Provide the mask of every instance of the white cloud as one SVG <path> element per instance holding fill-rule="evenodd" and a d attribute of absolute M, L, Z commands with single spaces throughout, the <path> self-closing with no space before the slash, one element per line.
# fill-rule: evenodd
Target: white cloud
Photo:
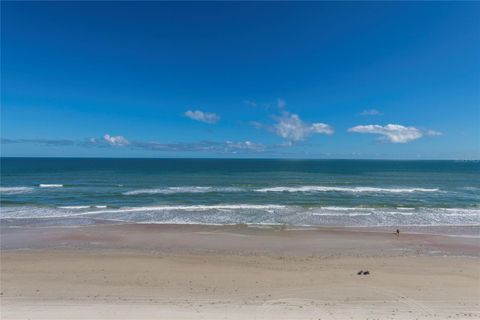
<path fill-rule="evenodd" d="M 304 140 L 308 137 L 313 134 L 323 134 L 330 135 L 334 133 L 333 128 L 327 124 L 323 123 L 315 123 L 309 124 L 302 121 L 298 115 L 284 111 L 281 117 L 275 117 L 277 123 L 273 127 L 273 131 L 278 135 L 286 140 L 290 142 L 295 142 L 299 141 Z"/>
<path fill-rule="evenodd" d="M 186 116 L 191 119 L 202 122 L 206 123 L 213 124 L 217 123 L 220 119 L 220 117 L 214 113 L 206 112 L 204 112 L 199 110 L 191 111 L 193 110 L 189 110 L 185 112 L 185 116 Z"/>
<path fill-rule="evenodd" d="M 130 144 L 130 143 L 125 137 L 121 136 L 110 136 L 109 134 L 105 134 L 103 137 L 104 141 L 110 145 L 113 146 L 125 146 Z M 96 142 L 95 140 L 94 144 Z"/>
<path fill-rule="evenodd" d="M 426 130 L 425 133 L 425 135 L 430 136 L 438 136 L 442 135 L 442 133 L 435 130 Z"/>
<path fill-rule="evenodd" d="M 432 136 L 435 135 L 440 135 L 441 133 L 437 131 L 431 130 L 424 131 L 415 127 L 407 127 L 402 125 L 396 124 L 388 124 L 384 126 L 378 125 L 361 125 L 353 127 L 348 129 L 348 132 L 359 133 L 377 134 L 383 136 L 383 138 L 392 143 L 406 143 L 420 138 L 426 135 Z"/>
<path fill-rule="evenodd" d="M 260 152 L 265 151 L 265 146 L 262 144 L 254 143 L 250 141 L 239 141 L 241 142 L 226 141 L 225 144 L 226 147 L 226 151 L 232 151 L 230 150 L 237 151 L 249 151 Z"/>
<path fill-rule="evenodd" d="M 265 145 L 256 143 L 249 141 L 227 141 L 223 142 L 207 141 L 203 141 L 187 143 L 162 143 L 154 141 L 144 142 L 140 142 L 132 142 L 132 147 L 141 149 L 170 152 L 168 151 L 185 152 L 204 152 L 227 153 L 250 153 L 263 152 L 268 148 Z"/>
<path fill-rule="evenodd" d="M 361 115 L 368 116 L 383 115 L 383 113 L 375 109 L 367 109 L 369 110 L 364 110 L 359 114 Z"/>

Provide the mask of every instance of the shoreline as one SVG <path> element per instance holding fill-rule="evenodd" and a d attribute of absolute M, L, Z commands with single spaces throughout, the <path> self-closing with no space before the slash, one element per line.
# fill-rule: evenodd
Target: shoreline
<path fill-rule="evenodd" d="M 234 226 L 227 227 L 188 225 L 99 225 L 90 227 L 1 229 L 1 319 L 10 319 L 248 319 L 480 319 L 480 269 L 480 243 L 478 239 L 403 233 L 397 238 L 393 233 L 343 229 L 300 230 L 262 229 Z M 368 270 L 370 275 L 356 275 L 361 270 Z"/>
<path fill-rule="evenodd" d="M 454 249 L 444 252 L 457 254 L 463 251 L 474 256 L 480 256 L 480 226 L 469 225 L 465 226 L 402 226 L 400 237 L 395 236 L 396 227 L 336 227 L 324 226 L 326 227 L 271 225 L 259 226 L 242 224 L 230 225 L 172 224 L 164 224 L 120 223 L 118 224 L 101 224 L 82 226 L 48 226 L 0 227 L 0 246 L 1 250 L 21 249 L 25 246 L 40 249 L 47 249 L 62 240 L 62 246 L 77 248 L 93 249 L 92 242 L 104 248 L 113 249 L 118 248 L 117 244 L 111 241 L 107 235 L 116 239 L 121 236 L 123 246 L 130 246 L 134 249 L 142 249 L 144 243 L 137 241 L 139 237 L 150 238 L 152 246 L 161 239 L 169 241 L 173 244 L 177 243 L 181 234 L 188 235 L 192 244 L 197 240 L 220 235 L 235 237 L 240 241 L 228 244 L 232 248 L 236 247 L 241 251 L 245 237 L 257 237 L 271 239 L 275 237 L 282 241 L 288 236 L 297 240 L 297 246 L 295 250 L 302 252 L 324 248 L 329 248 L 321 245 L 321 240 L 326 238 L 333 241 L 330 245 L 331 249 L 335 247 L 334 242 L 352 242 L 363 241 L 376 240 L 387 241 L 390 248 L 394 247 L 411 249 L 415 247 L 421 242 L 433 247 L 445 245 Z M 257 247 L 251 246 L 250 250 L 261 249 L 268 251 L 276 247 L 274 243 L 267 243 L 262 249 L 262 242 Z M 309 239 L 314 242 L 305 245 L 305 239 Z M 222 249 L 223 244 L 214 249 Z"/>

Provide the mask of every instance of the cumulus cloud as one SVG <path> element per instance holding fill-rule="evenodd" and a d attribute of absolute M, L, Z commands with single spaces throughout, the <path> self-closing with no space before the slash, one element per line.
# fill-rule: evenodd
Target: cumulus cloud
<path fill-rule="evenodd" d="M 108 134 L 106 134 L 103 136 L 103 140 L 108 144 L 112 146 L 125 146 L 130 144 L 130 143 L 125 137 L 121 136 L 112 136 Z"/>
<path fill-rule="evenodd" d="M 353 127 L 348 129 L 348 132 L 359 133 L 375 134 L 383 136 L 382 138 L 389 142 L 394 143 L 406 143 L 420 138 L 426 135 L 432 136 L 441 134 L 440 132 L 432 130 L 423 130 L 412 126 L 408 127 L 402 125 L 396 124 L 388 124 L 384 126 L 378 125 L 361 125 Z"/>
<path fill-rule="evenodd" d="M 191 111 L 193 110 L 189 110 L 184 113 L 184 114 L 190 119 L 210 124 L 214 124 L 218 122 L 220 119 L 220 117 L 214 113 L 199 111 L 201 110 L 197 110 Z"/>
<path fill-rule="evenodd" d="M 281 116 L 273 117 L 278 122 L 273 125 L 272 131 L 287 141 L 292 142 L 296 142 L 304 140 L 313 134 L 323 134 L 330 135 L 334 133 L 333 129 L 330 125 L 323 123 L 312 123 L 310 124 L 305 122 L 296 114 L 291 113 L 284 111 Z"/>
<path fill-rule="evenodd" d="M 368 109 L 366 110 L 362 110 L 364 111 L 360 112 L 360 115 L 367 116 L 371 116 L 382 115 L 384 114 L 376 109 Z"/>

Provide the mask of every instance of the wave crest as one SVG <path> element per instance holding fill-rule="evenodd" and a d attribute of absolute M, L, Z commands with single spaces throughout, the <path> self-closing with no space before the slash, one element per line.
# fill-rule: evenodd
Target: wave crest
<path fill-rule="evenodd" d="M 59 188 L 63 187 L 63 184 L 39 184 L 39 187 L 44 188 Z"/>
<path fill-rule="evenodd" d="M 369 193 L 401 193 L 424 192 L 437 192 L 440 190 L 436 188 L 427 189 L 429 188 L 388 188 L 366 187 L 341 187 L 319 186 L 300 186 L 298 187 L 275 187 L 256 189 L 255 192 L 345 192 L 360 193 L 364 192 Z"/>
<path fill-rule="evenodd" d="M 124 192 L 123 195 L 130 195 L 153 194 L 165 194 L 186 193 L 202 193 L 225 192 L 240 192 L 244 190 L 240 188 L 230 187 L 212 187 L 190 186 L 186 186 L 184 187 L 169 187 L 161 188 L 145 189 L 141 189 Z"/>
<path fill-rule="evenodd" d="M 34 189 L 30 187 L 0 187 L 0 193 L 5 194 L 16 194 L 29 193 L 33 191 Z"/>

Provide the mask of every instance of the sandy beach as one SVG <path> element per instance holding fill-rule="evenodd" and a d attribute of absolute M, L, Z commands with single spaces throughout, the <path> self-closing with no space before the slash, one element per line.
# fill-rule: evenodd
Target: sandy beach
<path fill-rule="evenodd" d="M 480 244 L 478 238 L 402 233 L 399 239 L 389 231 L 373 230 L 331 229 L 293 230 L 234 227 L 155 225 L 119 225 L 72 228 L 2 228 L 1 277 L 1 319 L 471 319 L 480 318 L 480 275 L 479 260 Z M 356 275 L 360 270 L 369 271 L 370 275 Z"/>

